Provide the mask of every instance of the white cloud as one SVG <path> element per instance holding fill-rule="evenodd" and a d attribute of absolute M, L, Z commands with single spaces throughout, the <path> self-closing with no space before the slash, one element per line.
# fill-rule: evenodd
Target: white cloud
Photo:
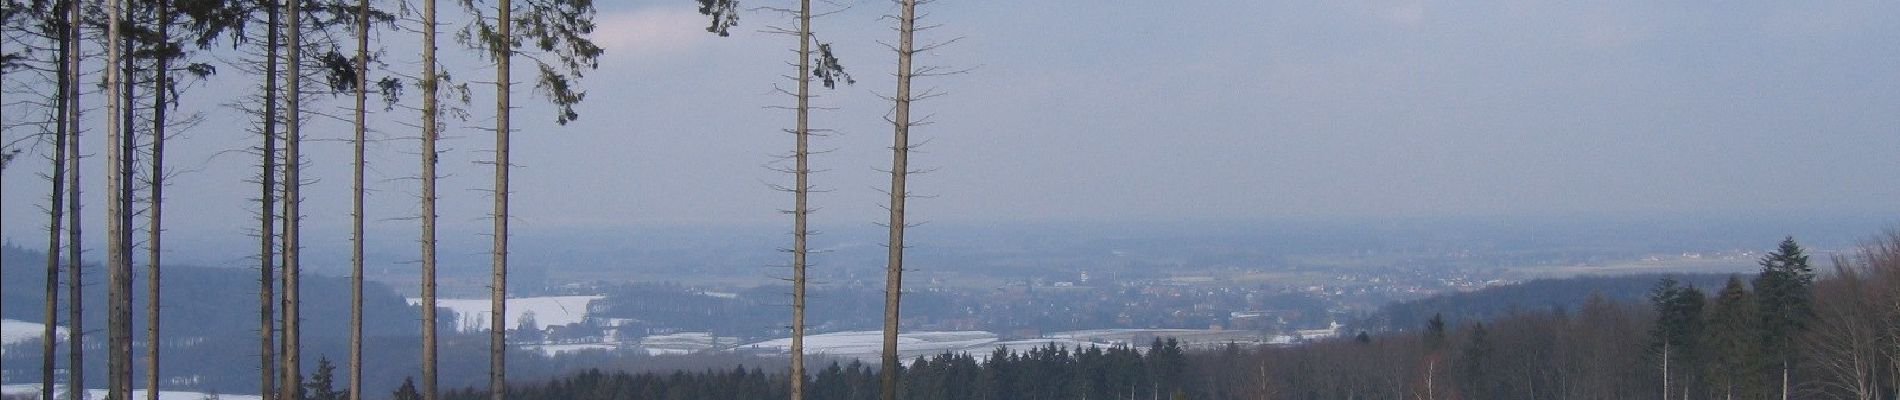
<path fill-rule="evenodd" d="M 634 10 L 604 13 L 596 17 L 597 28 L 594 34 L 594 41 L 606 50 L 606 57 L 640 56 L 671 53 L 688 49 L 711 38 L 712 34 L 705 32 L 703 17 L 690 7 L 652 7 Z"/>

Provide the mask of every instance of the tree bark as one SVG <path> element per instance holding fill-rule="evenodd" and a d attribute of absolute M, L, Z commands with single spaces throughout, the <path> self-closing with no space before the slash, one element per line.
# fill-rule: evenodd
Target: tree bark
<path fill-rule="evenodd" d="M 275 356 L 279 349 L 276 339 L 276 250 L 277 229 L 276 224 L 276 145 L 278 87 L 278 18 L 276 0 L 258 0 L 267 13 L 265 71 L 263 101 L 260 185 L 260 247 L 259 251 L 260 271 L 260 355 L 260 398 L 270 400 L 277 398 L 279 370 Z"/>
<path fill-rule="evenodd" d="M 301 107 L 302 13 L 301 0 L 286 0 L 285 39 L 287 49 L 284 62 L 286 86 L 283 96 L 285 104 L 285 130 L 284 193 L 285 221 L 283 241 L 284 307 L 283 313 L 284 369 L 284 398 L 295 400 L 301 398 L 301 282 L 300 250 L 301 212 Z"/>
<path fill-rule="evenodd" d="M 158 390 L 160 386 L 160 354 L 161 342 L 160 331 L 162 228 L 162 205 L 165 173 L 164 166 L 164 152 L 169 91 L 170 85 L 169 56 L 161 54 L 156 58 L 154 68 L 155 74 L 154 87 L 150 190 L 150 203 L 147 246 L 147 289 L 148 293 L 146 337 L 146 400 L 158 400 Z M 155 0 L 159 18 L 157 33 L 162 47 L 169 44 L 169 30 L 172 20 L 169 0 Z"/>
<path fill-rule="evenodd" d="M 130 148 L 123 143 L 127 133 L 122 114 L 128 100 L 122 84 L 125 80 L 122 52 L 124 45 L 120 27 L 123 11 L 121 0 L 106 0 L 106 67 L 105 84 L 107 96 L 106 139 L 106 228 L 107 232 L 106 249 L 108 280 L 108 399 L 129 399 L 129 377 L 131 364 L 128 357 L 131 352 L 129 291 L 130 283 L 130 216 L 125 189 L 130 186 L 126 180 L 131 176 L 124 170 L 129 166 Z"/>
<path fill-rule="evenodd" d="M 81 112 L 80 96 L 82 37 L 81 33 L 82 11 L 77 0 L 69 0 L 67 4 L 66 37 L 69 47 L 65 55 L 66 70 L 69 75 L 64 88 L 68 101 L 65 120 L 68 137 L 66 145 L 68 235 L 67 244 L 68 297 L 70 304 L 68 308 L 68 399 L 83 399 L 85 394 L 84 375 L 84 356 L 83 283 L 82 230 L 81 172 L 80 131 L 79 127 Z"/>
<path fill-rule="evenodd" d="M 66 83 L 66 182 L 66 301 L 70 301 L 66 311 L 66 398 L 85 398 L 85 310 L 85 297 L 82 293 L 85 261 L 80 250 L 84 248 L 80 226 L 80 205 L 85 202 L 80 200 L 80 108 L 80 65 L 80 52 L 84 43 L 80 26 L 80 7 L 77 0 L 70 0 L 66 6 L 66 39 L 70 44 L 70 51 L 66 51 L 66 74 L 71 74 Z"/>
<path fill-rule="evenodd" d="M 354 61 L 356 90 L 354 107 L 351 244 L 350 266 L 351 270 L 350 282 L 351 290 L 350 309 L 349 378 L 348 389 L 350 400 L 362 400 L 362 359 L 364 252 L 364 220 L 366 153 L 366 123 L 368 32 L 369 26 L 368 11 L 369 7 L 368 0 L 359 0 L 355 24 L 356 56 Z"/>
<path fill-rule="evenodd" d="M 510 159 L 511 111 L 511 63 L 514 39 L 512 35 L 512 1 L 498 0 L 496 30 L 501 43 L 489 43 L 496 65 L 496 103 L 494 199 L 490 331 L 490 365 L 489 388 L 492 400 L 504 400 L 506 396 L 506 308 L 509 243 Z"/>
<path fill-rule="evenodd" d="M 75 92 L 68 91 L 73 81 L 67 58 L 71 50 L 72 42 L 69 29 L 62 31 L 58 50 L 59 56 L 56 83 L 59 88 L 55 101 L 55 146 L 51 169 L 51 187 L 49 203 L 48 241 L 46 253 L 46 280 L 42 340 L 41 379 L 40 400 L 55 400 L 55 377 L 57 344 L 60 340 L 57 330 L 61 247 L 62 225 L 66 203 L 65 195 L 66 164 L 69 158 L 68 147 L 72 132 L 67 130 L 68 111 L 76 101 Z M 65 2 L 63 7 L 72 7 L 73 2 Z"/>
<path fill-rule="evenodd" d="M 906 187 L 905 181 L 908 170 L 907 159 L 910 148 L 908 133 L 912 123 L 910 119 L 913 42 L 916 18 L 915 9 L 917 0 L 901 0 L 901 15 L 899 19 L 899 35 L 897 87 L 894 97 L 895 104 L 893 117 L 894 137 L 889 209 L 886 299 L 882 348 L 881 391 L 883 400 L 896 400 L 900 370 L 897 342 L 900 316 L 904 244 Z"/>
<path fill-rule="evenodd" d="M 421 211 L 421 276 L 422 350 L 421 382 L 423 400 L 436 400 L 438 392 L 437 381 L 436 273 L 437 261 L 436 238 L 436 168 L 438 161 L 437 147 L 439 106 L 437 97 L 439 93 L 437 77 L 437 24 L 435 0 L 422 0 L 422 31 L 423 35 L 422 58 L 423 70 L 421 80 L 423 95 L 421 151 L 422 166 Z"/>
<path fill-rule="evenodd" d="M 1782 391 L 1781 396 L 1781 400 L 1788 400 L 1790 397 L 1790 367 L 1788 362 L 1784 359 L 1781 364 Z"/>
<path fill-rule="evenodd" d="M 798 52 L 797 98 L 795 135 L 796 139 L 794 176 L 795 174 L 794 238 L 792 267 L 793 283 L 791 354 L 789 383 L 791 400 L 803 400 L 805 371 L 803 339 L 805 335 L 806 277 L 808 249 L 809 185 L 809 145 L 810 131 L 809 127 L 811 66 L 812 12 L 810 0 L 801 0 L 799 13 Z"/>

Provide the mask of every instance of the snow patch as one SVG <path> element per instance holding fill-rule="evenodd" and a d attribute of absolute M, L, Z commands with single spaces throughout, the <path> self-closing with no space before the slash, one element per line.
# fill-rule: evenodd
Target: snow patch
<path fill-rule="evenodd" d="M 159 391 L 159 400 L 204 400 L 214 395 L 201 392 L 175 391 Z M 17 395 L 36 395 L 40 389 L 40 384 L 8 384 L 0 387 L 0 393 L 10 396 Z M 254 395 L 218 394 L 214 396 L 221 400 L 261 400 L 260 396 Z M 107 390 L 103 389 L 87 389 L 87 395 L 88 399 L 105 399 Z M 132 390 L 132 398 L 139 399 L 144 399 L 146 390 Z M 56 393 L 63 398 L 66 388 L 56 386 Z"/>
<path fill-rule="evenodd" d="M 544 330 L 551 326 L 565 325 L 582 322 L 587 316 L 589 303 L 605 296 L 552 296 L 545 297 L 510 298 L 506 300 L 507 316 L 506 326 L 513 330 L 522 316 L 532 312 L 536 321 L 536 328 Z M 438 299 L 438 306 L 449 309 L 461 317 L 460 329 L 465 332 L 486 331 L 491 299 Z M 408 304 L 417 305 L 421 304 L 420 298 L 408 298 Z M 471 322 L 478 320 L 484 322 L 477 324 Z"/>
<path fill-rule="evenodd" d="M 5 319 L 0 321 L 0 343 L 7 345 L 42 339 L 44 326 L 43 324 L 19 320 Z M 56 327 L 56 335 L 64 337 L 67 333 L 66 327 Z"/>

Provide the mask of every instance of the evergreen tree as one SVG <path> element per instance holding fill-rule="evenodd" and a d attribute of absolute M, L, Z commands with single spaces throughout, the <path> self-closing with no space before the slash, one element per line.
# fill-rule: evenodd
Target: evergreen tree
<path fill-rule="evenodd" d="M 319 358 L 316 371 L 305 385 L 309 400 L 342 400 L 347 398 L 346 394 L 336 390 L 334 385 L 335 368 L 327 357 Z"/>
<path fill-rule="evenodd" d="M 1481 322 L 1472 326 L 1458 364 L 1461 372 L 1461 382 L 1463 391 L 1468 397 L 1477 399 L 1500 398 L 1506 397 L 1504 387 L 1498 380 L 1499 372 L 1496 357 L 1496 350 L 1488 337 L 1488 333 Z"/>
<path fill-rule="evenodd" d="M 1442 314 L 1435 314 L 1427 323 L 1424 339 L 1424 343 L 1428 351 L 1434 351 L 1442 349 L 1446 343 L 1446 327 Z"/>
<path fill-rule="evenodd" d="M 1763 362 L 1763 356 L 1760 348 L 1759 329 L 1760 319 L 1756 301 L 1738 277 L 1731 277 L 1717 296 L 1708 315 L 1707 325 L 1708 333 L 1706 344 L 1709 350 L 1708 375 L 1710 388 L 1716 396 L 1727 398 L 1760 398 L 1760 372 Z"/>
<path fill-rule="evenodd" d="M 421 400 L 422 398 L 415 385 L 412 377 L 406 377 L 401 385 L 393 394 L 392 400 Z"/>
<path fill-rule="evenodd" d="M 1786 237 L 1777 250 L 1769 253 L 1760 260 L 1761 272 L 1753 282 L 1760 318 L 1761 345 L 1763 354 L 1777 369 L 1780 376 L 1783 400 L 1789 397 L 1791 385 L 1790 377 L 1795 359 L 1796 340 L 1814 314 L 1811 288 L 1815 277 L 1804 251 L 1792 237 Z"/>
<path fill-rule="evenodd" d="M 1662 371 L 1663 390 L 1666 395 L 1687 390 L 1688 381 L 1686 377 L 1694 364 L 1699 351 L 1699 347 L 1704 328 L 1703 310 L 1706 300 L 1705 295 L 1693 286 L 1684 286 L 1672 278 L 1663 278 L 1651 292 L 1650 301 L 1656 313 L 1656 322 L 1650 333 L 1650 345 Z"/>

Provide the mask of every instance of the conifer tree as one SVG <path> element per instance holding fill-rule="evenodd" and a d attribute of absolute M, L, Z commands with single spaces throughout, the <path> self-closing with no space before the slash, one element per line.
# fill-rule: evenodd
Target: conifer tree
<path fill-rule="evenodd" d="M 889 219 L 885 226 L 888 230 L 884 320 L 882 349 L 881 390 L 883 400 L 897 400 L 900 368 L 897 342 L 901 314 L 902 278 L 904 268 L 905 230 L 908 226 L 906 220 L 906 201 L 911 197 L 905 184 L 910 170 L 908 155 L 913 146 L 910 142 L 909 129 L 917 124 L 911 115 L 911 106 L 915 98 L 912 91 L 912 80 L 917 71 L 914 67 L 913 58 L 917 51 L 913 37 L 917 29 L 917 6 L 920 0 L 899 0 L 900 12 L 897 18 L 899 38 L 895 49 L 898 59 L 896 90 L 892 98 L 894 105 L 890 121 L 893 125 L 894 138 L 892 147 L 891 184 L 889 188 Z"/>
<path fill-rule="evenodd" d="M 1814 279 L 1814 274 L 1804 250 L 1792 237 L 1786 237 L 1776 249 L 1760 259 L 1761 271 L 1753 283 L 1761 319 L 1760 329 L 1763 353 L 1775 367 L 1781 382 L 1781 399 L 1786 400 L 1792 395 L 1792 375 L 1798 338 L 1814 315 L 1811 289 Z"/>
<path fill-rule="evenodd" d="M 597 58 L 604 52 L 588 38 L 594 29 L 593 18 L 595 10 L 589 0 L 523 0 L 519 11 L 513 0 L 496 0 L 492 21 L 486 14 L 480 0 L 461 0 L 461 5 L 475 15 L 476 21 L 461 36 L 462 43 L 482 52 L 495 64 L 496 82 L 495 134 L 493 189 L 491 264 L 489 327 L 489 391 L 495 400 L 501 400 L 505 394 L 507 326 L 506 308 L 509 247 L 511 147 L 512 143 L 512 62 L 518 53 L 530 53 L 538 73 L 535 88 L 557 107 L 555 123 L 564 125 L 580 116 L 574 107 L 586 97 L 577 82 L 584 72 L 597 67 Z M 533 44 L 524 49 L 522 43 Z"/>
<path fill-rule="evenodd" d="M 362 387 L 363 351 L 364 240 L 367 115 L 368 74 L 370 11 L 369 0 L 358 0 L 354 23 L 355 55 L 352 60 L 353 89 L 352 186 L 350 253 L 350 308 L 347 393 L 350 400 L 361 400 Z"/>
<path fill-rule="evenodd" d="M 1662 374 L 1662 388 L 1666 398 L 1670 394 L 1688 390 L 1688 371 L 1694 371 L 1693 365 L 1699 352 L 1699 344 L 1703 335 L 1705 295 L 1693 286 L 1683 286 L 1673 278 L 1663 278 L 1650 293 L 1650 302 L 1656 313 L 1656 322 L 1650 333 L 1650 345 L 1654 354 L 1658 359 Z"/>
<path fill-rule="evenodd" d="M 435 0 L 421 0 L 422 70 L 420 83 L 422 91 L 421 128 L 421 240 L 421 338 L 421 399 L 436 400 L 437 392 L 437 285 L 436 281 L 437 257 L 437 211 L 437 166 L 439 158 L 437 142 L 440 137 L 439 104 L 440 95 L 439 66 L 437 59 L 437 9 Z"/>
<path fill-rule="evenodd" d="M 1759 373 L 1763 365 L 1763 357 L 1759 332 L 1761 319 L 1754 293 L 1750 293 L 1738 277 L 1731 276 L 1714 301 L 1708 314 L 1706 343 L 1709 353 L 1708 372 L 1710 389 L 1716 394 L 1726 398 L 1758 398 L 1761 390 Z"/>
<path fill-rule="evenodd" d="M 326 356 L 318 359 L 315 373 L 311 377 L 305 387 L 309 400 L 344 400 L 348 395 L 335 390 L 335 368 Z"/>

